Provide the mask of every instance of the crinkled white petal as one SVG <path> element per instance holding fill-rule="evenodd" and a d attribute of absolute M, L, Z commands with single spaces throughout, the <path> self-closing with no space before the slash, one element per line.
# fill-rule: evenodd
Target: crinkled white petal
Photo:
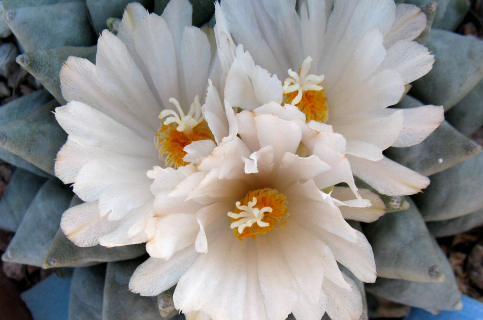
<path fill-rule="evenodd" d="M 154 83 L 157 93 L 162 101 L 164 108 L 172 108 L 172 104 L 168 100 L 174 98 L 181 102 L 181 106 L 188 108 L 187 102 L 180 98 L 180 92 L 177 67 L 177 59 L 175 50 L 173 37 L 165 20 L 161 17 L 155 14 L 151 14 L 140 23 L 139 27 L 134 30 L 135 47 L 137 52 L 145 64 L 148 71 L 150 79 Z M 157 113 L 152 115 L 156 130 L 159 126 L 159 121 L 158 116 L 161 109 L 159 109 Z"/>
<path fill-rule="evenodd" d="M 180 279 L 177 285 L 173 298 L 176 308 L 186 313 L 201 310 L 213 319 L 243 319 L 244 299 L 246 287 L 246 264 L 243 258 L 246 254 L 246 245 L 234 237 L 231 230 L 227 230 L 224 234 L 210 244 L 210 250 L 205 254 L 200 255 L 192 267 L 187 270 Z M 238 303 L 231 303 L 236 300 Z"/>
<path fill-rule="evenodd" d="M 418 36 L 419 36 L 426 26 L 427 22 L 426 16 L 419 7 L 409 4 L 396 4 L 396 15 L 394 23 L 389 31 L 386 35 L 384 41 L 385 48 L 390 48 L 392 45 L 401 40 L 414 40 Z"/>
<path fill-rule="evenodd" d="M 105 150 L 101 148 L 83 145 L 73 140 L 73 138 L 68 137 L 66 144 L 61 148 L 55 160 L 55 172 L 57 177 L 65 183 L 74 183 L 77 176 L 82 167 L 90 161 L 93 160 L 100 160 L 107 161 L 116 166 L 132 169 L 144 169 L 151 168 L 157 161 L 149 157 L 121 154 Z"/>
<path fill-rule="evenodd" d="M 97 245 L 100 237 L 113 231 L 119 223 L 118 221 L 108 221 L 107 216 L 101 217 L 99 213 L 97 202 L 87 202 L 73 207 L 64 212 L 60 225 L 62 230 L 67 237 L 78 246 L 83 247 L 89 247 Z"/>
<path fill-rule="evenodd" d="M 117 167 L 105 161 L 99 160 L 92 160 L 83 166 L 76 178 L 74 185 L 74 191 L 83 201 L 94 201 L 99 199 L 101 193 L 107 188 L 115 184 L 121 183 L 136 182 L 143 183 L 147 180 L 145 176 L 145 169 L 132 170 L 127 170 L 121 167 Z M 149 190 L 148 185 L 146 185 L 146 193 Z"/>
<path fill-rule="evenodd" d="M 257 135 L 260 146 L 260 148 L 267 146 L 273 146 L 275 161 L 279 163 L 286 152 L 295 153 L 300 143 L 302 135 L 300 127 L 294 122 L 283 120 L 271 114 L 264 114 L 256 117 L 255 120 L 255 124 L 257 131 Z"/>
<path fill-rule="evenodd" d="M 139 156 L 149 156 L 156 155 L 156 151 L 153 147 L 153 142 L 140 136 L 135 133 L 135 132 L 124 126 L 97 110 L 80 102 L 72 101 L 66 105 L 55 109 L 55 115 L 57 120 L 62 127 L 69 135 L 70 139 L 85 145 L 98 147 L 108 151 Z"/>
<path fill-rule="evenodd" d="M 386 208 L 383 201 L 374 193 L 367 189 L 359 189 L 358 191 L 362 198 L 370 200 L 371 204 L 369 207 L 354 207 L 350 205 L 354 198 L 353 192 L 350 188 L 340 187 L 335 187 L 331 194 L 331 196 L 338 200 L 342 201 L 342 205 L 338 206 L 344 218 L 348 220 L 354 220 L 369 223 L 375 221 L 385 214 L 385 210 Z"/>
<path fill-rule="evenodd" d="M 352 291 L 345 290 L 332 283 L 330 280 L 323 282 L 323 289 L 327 296 L 327 313 L 331 319 L 338 320 L 360 319 L 363 309 L 361 293 L 352 279 L 344 275 L 345 280 L 349 283 L 352 288 Z"/>
<path fill-rule="evenodd" d="M 280 243 L 271 237 L 258 237 L 256 242 L 258 265 L 258 273 L 260 284 L 266 315 L 268 319 L 285 319 L 290 314 L 297 299 L 297 292 L 291 283 L 290 279 L 291 271 L 284 258 Z"/>
<path fill-rule="evenodd" d="M 137 228 L 137 224 L 141 224 L 152 216 L 152 212 L 153 200 L 147 202 L 141 206 L 128 211 L 124 218 L 121 219 L 113 231 L 99 237 L 99 244 L 106 247 L 126 246 L 127 245 L 147 242 L 150 237 L 148 227 L 143 225 L 141 229 Z"/>
<path fill-rule="evenodd" d="M 196 27 L 185 28 L 181 43 L 181 59 L 183 66 L 183 73 L 185 89 L 185 95 L 186 103 L 190 105 L 197 95 L 203 99 L 206 91 L 207 81 L 211 59 L 210 44 L 205 33 Z"/>
<path fill-rule="evenodd" d="M 335 131 L 343 135 L 347 142 L 346 153 L 355 156 L 374 161 L 382 160 L 383 156 L 382 151 L 394 144 L 404 127 L 404 123 L 405 119 L 402 111 L 389 109 L 346 115 L 342 116 L 338 116 L 331 122 Z"/>
<path fill-rule="evenodd" d="M 194 215 L 185 213 L 174 213 L 157 219 L 156 233 L 155 233 L 154 237 L 147 242 L 146 248 L 151 257 L 168 260 L 172 257 L 174 253 L 187 247 L 194 243 L 198 232 L 199 226 Z"/>
<path fill-rule="evenodd" d="M 96 60 L 97 73 L 104 86 L 113 94 L 118 96 L 132 112 L 135 116 L 155 130 L 159 127 L 157 116 L 162 109 L 140 70 L 136 65 L 125 44 L 117 37 L 105 29 L 98 41 Z M 150 18 L 148 17 L 140 23 L 144 23 Z"/>
<path fill-rule="evenodd" d="M 110 91 L 108 86 L 99 78 L 96 65 L 86 59 L 70 56 L 64 64 L 60 72 L 60 78 L 62 94 L 67 101 L 77 101 L 86 104 L 110 117 L 117 122 L 125 126 L 135 132 L 142 137 L 149 139 L 152 137 L 153 129 L 147 124 L 141 120 L 132 112 L 121 98 Z"/>
<path fill-rule="evenodd" d="M 380 193 L 393 196 L 400 195 L 410 195 L 418 193 L 429 185 L 430 181 L 428 178 L 420 174 L 385 157 L 379 161 L 372 161 L 360 158 L 350 156 L 348 157 L 354 174 L 369 184 Z"/>
<path fill-rule="evenodd" d="M 280 163 L 280 168 L 279 185 L 283 186 L 288 185 L 299 180 L 303 179 L 312 179 L 321 173 L 330 170 L 331 168 L 328 164 L 323 161 L 318 157 L 314 155 L 307 157 L 300 157 L 295 154 L 288 152 L 284 154 L 282 159 Z"/>
<path fill-rule="evenodd" d="M 203 114 L 214 137 L 216 142 L 220 143 L 224 137 L 228 136 L 229 132 L 229 127 L 228 120 L 224 111 L 223 103 L 217 90 L 210 80 L 207 91 L 205 104 L 202 107 Z"/>
<path fill-rule="evenodd" d="M 356 242 L 358 238 L 356 231 L 344 220 L 340 211 L 333 202 L 330 197 L 320 192 L 313 181 L 309 180 L 304 183 L 294 183 L 285 191 L 290 200 L 288 207 L 293 219 L 307 223 L 309 222 L 351 242 Z"/>
<path fill-rule="evenodd" d="M 213 140 L 198 140 L 200 141 L 195 141 L 188 145 L 183 149 L 187 154 L 183 157 L 183 161 L 190 163 L 194 163 L 210 155 L 213 150 L 215 149 L 216 145 Z"/>
<path fill-rule="evenodd" d="M 152 296 L 157 295 L 169 289 L 177 283 L 180 278 L 191 266 L 195 262 L 199 255 L 192 247 L 190 247 L 176 253 L 172 258 L 167 261 L 155 258 L 150 258 L 138 267 L 131 278 L 129 284 L 130 291 L 141 294 L 143 296 Z"/>
<path fill-rule="evenodd" d="M 444 119 L 444 108 L 441 106 L 435 106 L 429 105 L 415 108 L 403 109 L 404 119 L 404 127 L 400 134 L 392 146 L 397 147 L 409 147 L 420 143 L 438 127 Z"/>
<path fill-rule="evenodd" d="M 305 122 L 306 118 L 305 114 L 296 107 L 291 105 L 286 104 L 282 106 L 276 102 L 270 102 L 259 107 L 253 110 L 256 114 L 271 114 L 276 116 L 281 119 L 286 120 L 300 120 Z"/>
<path fill-rule="evenodd" d="M 380 66 L 380 70 L 387 69 L 391 69 L 401 74 L 405 83 L 407 84 L 416 80 L 427 74 L 432 68 L 434 61 L 434 56 L 430 54 L 429 50 L 424 46 L 413 41 L 408 41 L 400 40 L 388 49 L 386 57 Z"/>
<path fill-rule="evenodd" d="M 335 259 L 349 269 L 356 277 L 365 282 L 375 282 L 376 276 L 376 269 L 374 257 L 371 246 L 364 235 L 360 231 L 354 230 L 358 237 L 357 242 L 353 243 L 313 226 L 308 226 L 306 227 L 315 233 L 324 243 L 328 245 L 334 255 Z M 311 224 L 308 220 L 306 223 Z"/>

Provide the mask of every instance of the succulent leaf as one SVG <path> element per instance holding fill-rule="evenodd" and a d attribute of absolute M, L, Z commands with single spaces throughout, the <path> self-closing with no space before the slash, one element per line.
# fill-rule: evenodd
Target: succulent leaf
<path fill-rule="evenodd" d="M 471 3 L 467 0 L 450 0 L 447 6 L 442 19 L 438 19 L 435 23 L 433 27 L 448 30 L 455 30 L 461 22 L 468 11 Z"/>
<path fill-rule="evenodd" d="M 386 151 L 388 157 L 411 169 L 424 175 L 429 176 L 442 171 L 460 163 L 474 156 L 482 151 L 482 147 L 452 127 L 447 121 L 443 121 L 439 127 L 420 144 L 406 148 L 391 148 Z"/>
<path fill-rule="evenodd" d="M 27 115 L 34 110 L 40 107 L 52 99 L 51 95 L 45 90 L 41 90 L 24 96 L 4 105 L 0 109 L 0 127 L 10 122 L 23 117 Z M 45 177 L 49 177 L 51 176 L 22 158 L 0 147 L 0 159 L 4 161 L 12 164 L 18 167 L 29 171 L 37 175 Z M 0 139 L 4 139 L 2 138 L 0 135 Z"/>
<path fill-rule="evenodd" d="M 129 3 L 134 2 L 139 2 L 145 7 L 149 6 L 153 0 L 139 0 L 135 1 L 131 0 L 86 0 L 86 4 L 91 18 L 94 29 L 97 34 L 101 33 L 103 29 L 107 28 L 107 19 L 112 17 L 117 18 L 121 18 L 123 14 L 124 10 Z"/>
<path fill-rule="evenodd" d="M 469 0 L 437 0 L 437 9 L 433 24 L 433 27 L 436 28 L 450 30 L 454 30 L 459 24 L 465 15 L 469 8 Z M 407 0 L 403 2 L 417 5 L 421 7 L 431 2 L 431 0 Z"/>
<path fill-rule="evenodd" d="M 144 255 L 146 252 L 144 244 L 107 248 L 99 245 L 91 247 L 78 247 L 65 236 L 60 228 L 57 232 L 47 253 L 43 264 L 43 268 L 75 267 L 84 266 L 88 266 L 106 262 L 132 259 Z M 75 195 L 72 199 L 69 208 L 84 203 Z"/>
<path fill-rule="evenodd" d="M 103 320 L 135 319 L 158 320 L 164 319 L 161 316 L 157 306 L 157 299 L 154 297 L 145 297 L 132 293 L 127 289 L 130 278 L 134 271 L 140 264 L 146 260 L 146 256 L 137 259 L 126 261 L 108 263 L 104 292 L 103 316 Z"/>
<path fill-rule="evenodd" d="M 4 4 L 3 6 L 4 1 L 0 1 L 0 16 L 2 16 L 0 19 L 0 38 L 6 38 L 10 36 L 12 34 L 10 28 L 9 29 L 7 22 L 3 18 Z"/>
<path fill-rule="evenodd" d="M 448 110 L 461 100 L 483 77 L 483 43 L 481 40 L 471 37 L 459 35 L 448 31 L 433 28 L 428 38 L 427 45 L 429 49 L 434 55 L 436 60 L 431 71 L 424 77 L 414 82 L 410 94 L 426 104 L 443 105 L 446 111 Z"/>
<path fill-rule="evenodd" d="M 458 130 L 465 135 L 470 135 L 483 125 L 483 79 L 455 106 L 445 114 L 445 118 Z"/>
<path fill-rule="evenodd" d="M 41 5 L 35 2 L 34 6 L 25 6 L 23 7 L 19 4 L 11 6 L 9 2 L 4 4 L 5 9 L 3 16 L 12 31 L 26 52 L 49 49 L 66 46 L 89 46 L 95 44 L 95 34 L 89 22 L 87 9 L 85 2 L 67 2 Z M 28 5 L 33 2 L 27 0 L 24 5 Z"/>
<path fill-rule="evenodd" d="M 418 42 L 419 43 L 425 45 L 433 24 L 438 6 L 436 2 L 434 1 L 430 1 L 425 5 L 421 7 L 421 9 L 425 14 L 427 19 L 427 23 L 425 28 L 421 34 L 414 40 Z M 400 1 L 403 2 L 405 1 Z"/>
<path fill-rule="evenodd" d="M 5 162 L 9 163 L 19 168 L 25 169 L 26 170 L 37 175 L 48 178 L 52 176 L 41 170 L 29 162 L 18 156 L 2 148 L 0 148 L 0 159 Z M 1 140 L 1 135 L 0 138 Z"/>
<path fill-rule="evenodd" d="M 443 273 L 446 278 L 444 282 L 434 282 L 428 283 L 403 280 L 389 279 L 381 277 L 377 279 L 375 284 L 366 284 L 366 288 L 368 292 L 392 301 L 412 306 L 429 310 L 453 310 L 462 309 L 461 296 L 450 264 L 444 253 L 439 247 L 434 239 L 432 240 Z"/>
<path fill-rule="evenodd" d="M 82 268 L 75 268 L 72 279 L 69 303 L 69 311 L 68 320 L 102 320 L 103 291 L 106 268 L 105 264 L 95 266 Z"/>
<path fill-rule="evenodd" d="M 67 319 L 68 315 L 69 294 L 71 283 L 71 279 L 63 279 L 54 274 L 53 274 L 28 290 L 21 294 L 21 298 L 26 304 L 31 313 L 33 318 L 37 320 L 63 319 Z M 31 319 L 30 317 L 26 317 L 23 319 Z"/>
<path fill-rule="evenodd" d="M 8 10 L 25 7 L 35 7 L 60 3 L 69 2 L 86 2 L 83 0 L 3 0 L 4 7 Z"/>
<path fill-rule="evenodd" d="M 68 239 L 66 237 L 60 228 L 56 234 L 48 251 L 45 260 L 43 264 L 43 268 L 74 267 L 90 265 L 106 262 L 132 259 L 143 255 L 146 253 L 144 244 L 107 248 L 99 245 L 92 247 L 78 247 Z"/>
<path fill-rule="evenodd" d="M 479 210 L 463 216 L 452 219 L 447 220 L 427 222 L 427 226 L 430 232 L 436 237 L 444 237 L 458 234 L 463 233 L 476 227 L 483 225 L 483 209 L 479 209 Z"/>
<path fill-rule="evenodd" d="M 0 126 L 3 126 L 8 123 L 21 118 L 27 115 L 33 111 L 37 109 L 48 102 L 52 100 L 52 96 L 45 90 L 40 90 L 21 97 L 11 102 L 6 104 L 0 108 Z"/>
<path fill-rule="evenodd" d="M 41 107 L 22 118 L 11 122 L 1 127 L 0 128 L 0 136 L 4 137 L 0 145 L 8 151 L 21 157 L 48 173 L 54 175 L 54 160 L 60 147 L 65 143 L 67 136 L 63 130 L 58 124 L 52 111 L 59 105 L 56 101 L 53 101 Z"/>
<path fill-rule="evenodd" d="M 213 5 L 213 0 L 189 0 L 192 5 L 193 9 L 192 18 L 192 24 L 196 26 L 201 26 L 210 20 L 214 14 L 215 9 Z M 154 6 L 154 11 L 156 14 L 161 15 L 166 7 L 170 0 L 154 0 L 155 5 Z"/>
<path fill-rule="evenodd" d="M 461 163 L 446 170 L 431 176 L 431 183 L 424 193 L 414 196 L 414 199 L 419 208 L 421 213 L 426 221 L 438 221 L 460 217 L 480 209 L 483 207 L 483 197 L 481 197 L 481 181 L 483 181 L 483 152 Z"/>
<path fill-rule="evenodd" d="M 0 228 L 15 232 L 18 228 L 29 206 L 34 199 L 37 193 L 44 183 L 45 183 L 46 179 L 22 169 L 18 169 L 14 173 L 10 181 L 0 202 Z"/>
<path fill-rule="evenodd" d="M 60 104 L 65 104 L 66 102 L 62 95 L 61 91 L 59 74 L 63 64 L 69 56 L 74 56 L 86 58 L 94 63 L 97 49 L 96 45 L 91 47 L 62 47 L 49 50 L 32 52 L 26 53 L 17 57 L 17 62 L 25 69 L 43 84 L 46 89 L 55 97 Z"/>
<path fill-rule="evenodd" d="M 18 54 L 18 50 L 16 46 L 14 44 L 10 43 L 5 43 L 1 45 L 0 46 L 0 75 L 6 78 L 9 76 L 12 70 L 12 64 L 14 63 L 15 59 Z"/>
<path fill-rule="evenodd" d="M 431 237 L 417 208 L 409 197 L 408 200 L 411 205 L 409 209 L 404 211 L 399 212 L 387 213 L 374 223 L 368 224 L 364 224 L 364 233 L 371 244 L 375 255 L 378 276 L 394 279 L 399 279 L 418 282 L 440 282 L 444 279 L 439 262 L 431 241 Z"/>
<path fill-rule="evenodd" d="M 42 186 L 29 207 L 16 233 L 2 259 L 6 261 L 42 267 L 45 256 L 58 229 L 62 213 L 67 208 L 72 197 L 71 191 L 57 179 L 51 179 Z"/>

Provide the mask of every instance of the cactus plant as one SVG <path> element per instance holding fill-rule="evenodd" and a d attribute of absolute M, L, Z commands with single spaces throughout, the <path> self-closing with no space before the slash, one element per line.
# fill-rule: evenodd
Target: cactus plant
<path fill-rule="evenodd" d="M 79 204 L 80 200 L 54 176 L 54 159 L 68 136 L 57 123 L 52 112 L 58 106 L 67 103 L 61 92 L 60 69 L 70 55 L 96 62 L 96 35 L 109 26 L 115 27 L 129 1 L 3 0 L 2 19 L 20 43 L 23 53 L 16 61 L 44 85 L 45 89 L 19 98 L 0 108 L 0 159 L 13 164 L 17 169 L 0 204 L 0 228 L 17 232 L 2 260 L 50 268 L 74 267 L 68 319 L 169 319 L 177 314 L 172 301 L 173 290 L 165 291 L 156 298 L 140 296 L 128 291 L 128 282 L 135 269 L 147 259 L 144 244 L 110 248 L 95 246 L 82 248 L 73 244 L 59 228 L 62 213 L 68 208 Z M 468 136 L 483 124 L 483 42 L 453 32 L 468 10 L 465 1 L 443 1 L 409 0 L 404 2 L 420 6 L 427 17 L 427 28 L 417 40 L 426 45 L 435 57 L 435 64 L 429 74 L 413 83 L 409 93 L 394 107 L 404 109 L 430 104 L 444 106 L 446 121 L 420 144 L 404 148 L 389 148 L 383 153 L 389 158 L 429 178 L 431 183 L 424 193 L 411 196 L 389 196 L 380 194 L 364 181 L 356 179 L 357 186 L 379 195 L 387 213 L 373 223 L 351 223 L 353 227 L 362 231 L 373 248 L 378 277 L 374 284 L 364 284 L 356 278 L 352 279 L 371 304 L 364 301 L 365 315 L 377 315 L 378 304 L 374 297 L 381 297 L 401 304 L 432 310 L 453 310 L 461 307 L 460 294 L 449 262 L 436 243 L 435 238 L 459 233 L 483 224 L 483 202 L 480 196 L 478 183 L 483 177 L 483 158 L 480 147 Z M 193 23 L 199 26 L 209 21 L 214 12 L 213 1 L 190 0 L 193 4 Z M 139 2 L 148 9 L 161 14 L 169 1 L 162 0 L 144 0 Z M 1 36 L 9 33 L 0 27 Z"/>

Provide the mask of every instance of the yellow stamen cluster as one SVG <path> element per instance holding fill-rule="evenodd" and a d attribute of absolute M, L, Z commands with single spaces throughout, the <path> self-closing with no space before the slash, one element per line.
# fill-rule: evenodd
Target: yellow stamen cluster
<path fill-rule="evenodd" d="M 197 141 L 210 139 L 214 140 L 213 136 L 205 120 L 203 120 L 191 130 L 191 133 L 187 134 L 184 132 L 177 131 L 177 123 L 171 123 L 167 125 L 163 123 L 155 137 L 156 147 L 159 147 L 159 155 L 165 158 L 166 165 L 176 169 L 187 164 L 183 159 L 186 154 L 184 148 L 192 142 Z"/>
<path fill-rule="evenodd" d="M 284 102 L 290 104 L 297 106 L 306 116 L 307 122 L 314 120 L 320 122 L 327 122 L 329 114 L 327 100 L 324 89 L 321 85 L 324 80 L 324 75 L 318 76 L 309 73 L 312 65 L 312 57 L 307 57 L 304 61 L 301 69 L 300 69 L 298 74 L 290 69 L 288 72 L 290 77 L 285 80 L 283 88 L 284 98 Z"/>
<path fill-rule="evenodd" d="M 327 99 L 324 92 L 324 89 L 319 91 L 311 90 L 303 92 L 301 101 L 296 105 L 306 116 L 307 122 L 314 120 L 316 121 L 325 123 L 328 119 L 328 110 Z M 284 101 L 287 103 L 291 103 L 297 94 L 297 92 L 291 92 L 293 93 L 284 94 Z"/>
<path fill-rule="evenodd" d="M 201 112 L 201 106 L 197 95 L 190 107 L 189 113 L 185 115 L 177 100 L 173 98 L 168 100 L 178 109 L 178 114 L 173 110 L 166 109 L 159 115 L 160 119 L 167 118 L 162 124 L 155 136 L 155 143 L 159 150 L 160 157 L 164 157 L 166 165 L 175 168 L 189 164 L 182 159 L 186 156 L 185 147 L 195 141 L 205 140 L 209 139 L 214 140 L 213 136 L 206 121 L 204 119 Z"/>
<path fill-rule="evenodd" d="M 256 238 L 257 235 L 264 234 L 270 231 L 275 227 L 277 229 L 283 228 L 287 222 L 286 219 L 289 216 L 286 196 L 273 189 L 266 188 L 249 191 L 244 198 L 237 202 L 234 211 L 227 214 L 231 219 L 232 223 L 230 227 L 233 229 L 234 234 L 238 239 L 242 240 L 247 237 Z"/>

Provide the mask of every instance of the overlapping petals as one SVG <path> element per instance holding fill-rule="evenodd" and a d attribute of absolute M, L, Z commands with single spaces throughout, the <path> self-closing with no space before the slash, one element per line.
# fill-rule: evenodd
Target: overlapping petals
<path fill-rule="evenodd" d="M 310 75 L 324 75 L 322 84 L 328 108 L 324 122 L 333 126 L 335 132 L 342 134 L 347 139 L 347 154 L 356 174 L 381 193 L 391 195 L 415 194 L 429 184 L 429 179 L 385 158 L 382 152 L 389 147 L 407 147 L 420 143 L 443 121 L 443 107 L 427 106 L 403 110 L 385 108 L 399 102 L 405 92 L 407 84 L 425 75 L 432 67 L 434 59 L 425 47 L 413 41 L 426 27 L 426 15 L 416 6 L 404 4 L 395 5 L 394 1 L 388 0 L 381 1 L 367 0 L 356 1 L 348 0 L 324 1 L 310 0 L 300 1 L 296 9 L 295 0 L 286 0 L 275 2 L 267 0 L 227 0 L 216 6 L 217 21 L 223 22 L 217 28 L 218 37 L 241 43 L 253 57 L 255 62 L 282 80 L 288 76 L 288 70 L 300 70 L 309 67 L 307 57 L 311 57 L 310 64 Z M 227 46 L 219 48 L 229 57 L 232 48 Z M 391 171 L 392 175 L 386 175 L 386 171 Z"/>
<path fill-rule="evenodd" d="M 177 170 L 156 167 L 148 174 L 154 181 L 152 189 L 156 197 L 155 209 L 157 232 L 148 243 L 149 259 L 137 269 L 130 282 L 131 290 L 146 295 L 157 295 L 177 283 L 174 298 L 176 308 L 192 316 L 203 314 L 212 319 L 285 319 L 289 312 L 302 319 L 320 319 L 326 311 L 334 319 L 341 319 L 345 316 L 358 317 L 362 311 L 360 294 L 352 281 L 340 272 L 336 262 L 342 263 L 360 279 L 367 282 L 375 281 L 375 265 L 370 245 L 362 234 L 351 227 L 343 218 L 339 206 L 370 207 L 370 202 L 359 197 L 351 175 L 345 174 L 350 162 L 338 149 L 343 147 L 343 138 L 330 130 L 330 125 L 318 130 L 307 125 L 303 114 L 291 105 L 282 106 L 273 102 L 255 109 L 234 114 L 229 105 L 224 107 L 235 117 L 236 125 L 229 127 L 233 132 L 196 166 L 190 165 Z M 235 205 L 248 191 L 271 188 L 286 196 L 289 216 L 282 227 L 251 238 L 238 239 L 230 226 L 231 221 L 227 214 L 235 209 Z M 342 192 L 340 201 L 320 189 L 344 181 L 352 187 L 350 194 Z M 310 146 L 318 144 L 320 152 L 308 157 L 296 155 L 301 143 Z"/>
<path fill-rule="evenodd" d="M 67 237 L 80 246 L 93 246 L 99 244 L 110 247 L 146 242 L 151 234 L 149 224 L 154 198 L 150 190 L 151 181 L 145 173 L 156 165 L 165 166 L 164 159 L 160 157 L 153 141 L 161 123 L 158 116 L 163 109 L 176 109 L 170 99 L 175 99 L 186 112 L 197 95 L 203 102 L 206 94 L 206 88 L 210 75 L 215 79 L 210 46 L 207 36 L 199 29 L 191 26 L 192 7 L 187 0 L 172 0 L 162 15 L 149 14 L 140 4 L 131 4 L 126 8 L 118 35 L 104 31 L 98 41 L 96 65 L 85 59 L 70 57 L 60 72 L 62 92 L 68 104 L 56 109 L 56 119 L 68 134 L 68 140 L 57 156 L 55 168 L 57 176 L 65 183 L 72 183 L 74 191 L 85 203 L 67 210 L 63 215 L 61 226 Z"/>

